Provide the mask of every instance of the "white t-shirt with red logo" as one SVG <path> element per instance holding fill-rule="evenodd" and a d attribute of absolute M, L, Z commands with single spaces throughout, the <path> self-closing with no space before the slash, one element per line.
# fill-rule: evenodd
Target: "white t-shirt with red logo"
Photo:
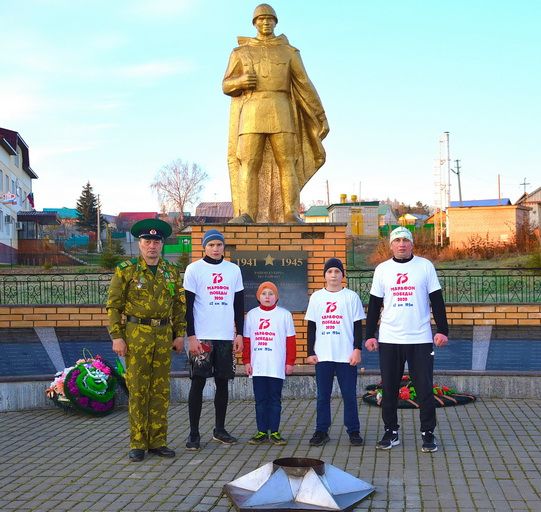
<path fill-rule="evenodd" d="M 306 313 L 305 320 L 316 322 L 316 339 L 314 349 L 319 361 L 348 362 L 353 350 L 354 334 L 354 322 L 366 318 L 360 298 L 355 292 L 347 288 L 343 288 L 340 292 L 330 292 L 325 289 L 318 290 L 311 295 Z"/>
<path fill-rule="evenodd" d="M 237 265 L 225 260 L 218 264 L 210 264 L 201 259 L 188 265 L 185 271 L 183 285 L 184 289 L 195 294 L 194 311 L 194 322 L 195 334 L 198 339 L 217 340 L 233 340 L 235 336 L 234 313 L 234 297 L 235 293 L 244 289 L 240 270 Z"/>
<path fill-rule="evenodd" d="M 430 261 L 421 257 L 415 256 L 407 263 L 398 263 L 391 259 L 384 262 L 377 266 L 374 273 L 370 294 L 384 299 L 383 303 L 384 307 L 381 317 L 378 342 L 383 343 L 409 344 L 432 343 L 432 332 L 430 322 L 430 309 L 429 294 L 441 288 L 434 266 Z"/>
<path fill-rule="evenodd" d="M 286 337 L 295 336 L 294 322 L 291 313 L 285 309 L 277 306 L 271 310 L 264 310 L 259 307 L 254 308 L 247 313 L 244 325 L 244 337 L 250 338 L 250 363 L 252 367 L 254 377 L 263 376 L 285 379 L 286 349 Z"/>

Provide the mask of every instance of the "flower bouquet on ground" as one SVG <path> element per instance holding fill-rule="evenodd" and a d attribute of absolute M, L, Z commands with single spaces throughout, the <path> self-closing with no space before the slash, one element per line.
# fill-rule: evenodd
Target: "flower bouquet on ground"
<path fill-rule="evenodd" d="M 466 394 L 458 393 L 455 389 L 444 385 L 434 384 L 433 391 L 436 407 L 441 407 L 461 405 L 471 402 L 475 400 L 475 396 Z M 402 380 L 398 395 L 398 408 L 419 408 L 420 406 L 416 400 L 417 396 L 413 383 L 409 376 L 405 375 Z M 383 396 L 382 382 L 378 384 L 370 385 L 366 387 L 367 392 L 362 397 L 363 401 L 369 404 L 380 406 Z"/>
<path fill-rule="evenodd" d="M 58 406 L 66 410 L 72 409 L 93 415 L 100 416 L 108 414 L 114 409 L 117 386 L 119 386 L 127 393 L 124 377 L 125 372 L 122 364 L 118 359 L 116 367 L 112 366 L 99 355 L 95 357 L 83 353 L 83 358 L 78 360 L 74 366 L 66 368 L 56 374 L 54 380 L 46 390 L 47 396 Z"/>

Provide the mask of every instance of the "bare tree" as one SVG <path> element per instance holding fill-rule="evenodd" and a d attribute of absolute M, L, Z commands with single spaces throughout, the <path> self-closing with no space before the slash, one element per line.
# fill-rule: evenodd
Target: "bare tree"
<path fill-rule="evenodd" d="M 193 204 L 198 200 L 199 195 L 203 188 L 203 184 L 208 178 L 207 173 L 196 163 L 191 164 L 178 158 L 160 169 L 150 187 L 156 191 L 162 211 L 178 211 L 179 215 L 177 221 L 179 227 L 184 226 L 184 212 L 187 205 Z"/>

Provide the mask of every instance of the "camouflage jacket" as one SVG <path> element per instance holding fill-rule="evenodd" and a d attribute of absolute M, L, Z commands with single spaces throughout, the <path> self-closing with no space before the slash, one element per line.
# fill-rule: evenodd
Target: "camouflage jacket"
<path fill-rule="evenodd" d="M 160 258 L 155 276 L 141 257 L 121 262 L 116 268 L 110 284 L 106 306 L 109 319 L 109 332 L 112 338 L 125 338 L 125 327 L 123 316 L 133 316 L 146 319 L 153 318 L 157 319 L 170 318 L 173 329 L 173 338 L 184 336 L 186 327 L 185 316 L 186 305 L 184 292 L 178 267 Z"/>

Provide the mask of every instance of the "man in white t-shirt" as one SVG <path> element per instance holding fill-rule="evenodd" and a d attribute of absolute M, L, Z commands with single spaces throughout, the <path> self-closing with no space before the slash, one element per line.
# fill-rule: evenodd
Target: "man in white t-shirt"
<path fill-rule="evenodd" d="M 330 440 L 328 433 L 331 422 L 331 413 L 330 400 L 335 374 L 338 381 L 344 403 L 344 423 L 352 446 L 359 446 L 364 443 L 361 436 L 357 402 L 357 365 L 361 362 L 362 332 L 361 320 L 366 316 L 359 296 L 353 291 L 343 287 L 344 269 L 342 262 L 337 258 L 330 258 L 324 265 L 325 288 L 317 291 L 311 295 L 305 317 L 308 322 L 308 354 L 307 363 L 315 365 L 316 374 L 317 398 L 316 431 L 308 443 L 312 446 L 321 446 Z"/>
<path fill-rule="evenodd" d="M 413 236 L 406 227 L 398 227 L 390 233 L 390 244 L 393 257 L 377 266 L 374 273 L 368 308 L 366 348 L 370 351 L 379 350 L 380 367 L 383 388 L 382 411 L 385 432 L 381 440 L 377 443 L 376 448 L 386 450 L 400 444 L 398 432 L 399 428 L 397 410 L 399 388 L 406 360 L 420 407 L 420 416 L 423 452 L 434 452 L 438 450 L 434 432 L 436 425 L 435 401 L 433 395 L 433 375 L 434 345 L 441 347 L 447 343 L 448 325 L 441 287 L 433 264 L 427 259 L 413 255 Z M 431 306 L 436 326 L 436 335 L 432 335 L 430 312 Z M 380 315 L 379 338 L 376 340 L 376 330 Z"/>
<path fill-rule="evenodd" d="M 234 352 L 242 352 L 244 315 L 244 291 L 241 273 L 238 266 L 224 259 L 224 235 L 214 228 L 204 233 L 202 243 L 205 253 L 204 258 L 191 263 L 186 269 L 184 277 L 184 285 L 186 297 L 186 319 L 189 348 L 191 386 L 188 400 L 190 424 L 190 434 L 185 447 L 189 450 L 200 450 L 199 424 L 202 407 L 203 390 L 208 377 L 214 376 L 216 388 L 214 403 L 215 409 L 215 427 L 213 433 L 213 440 L 226 444 L 236 443 L 237 439 L 225 431 L 225 420 L 228 402 L 228 380 L 233 379 L 235 374 L 235 363 Z"/>

